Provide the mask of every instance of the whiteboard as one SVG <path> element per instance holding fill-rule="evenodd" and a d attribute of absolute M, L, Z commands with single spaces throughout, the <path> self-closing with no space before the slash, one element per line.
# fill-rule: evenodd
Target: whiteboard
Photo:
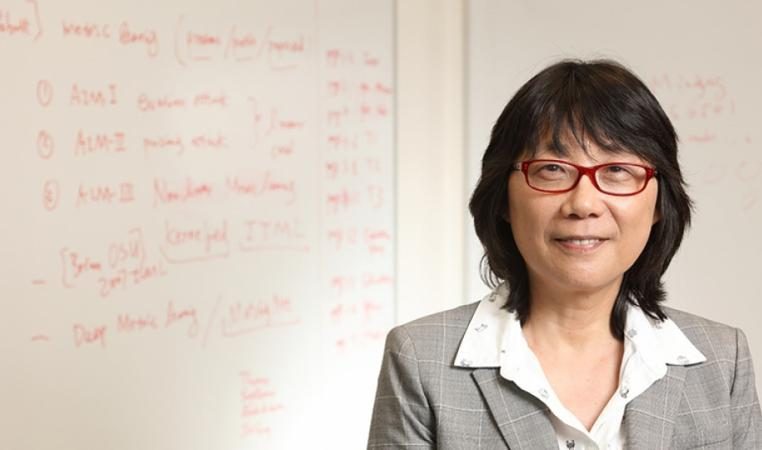
<path fill-rule="evenodd" d="M 754 2 L 657 2 L 651 0 L 635 4 L 618 1 L 588 0 L 578 2 L 475 0 L 468 3 L 467 109 L 468 189 L 473 189 L 478 178 L 481 156 L 488 142 L 490 129 L 508 100 L 519 87 L 541 69 L 562 58 L 613 58 L 633 69 L 653 91 L 674 124 L 680 138 L 679 158 L 696 207 L 692 226 L 666 275 L 668 305 L 742 328 L 748 336 L 757 369 L 757 389 L 762 392 L 762 303 L 761 266 L 762 240 L 762 161 L 758 106 L 762 103 L 762 66 L 756 56 L 762 54 L 757 22 L 762 6 Z M 470 225 L 467 241 L 467 296 L 473 301 L 486 291 L 477 269 L 482 250 Z"/>
<path fill-rule="evenodd" d="M 197 2 L 4 0 L 0 2 L 0 52 L 4 74 L 0 86 L 1 157 L 3 262 L 0 283 L 1 321 L 0 448 L 25 450 L 64 449 L 230 449 L 359 448 L 365 445 L 384 335 L 394 322 L 394 168 L 393 1 L 315 0 Z"/>

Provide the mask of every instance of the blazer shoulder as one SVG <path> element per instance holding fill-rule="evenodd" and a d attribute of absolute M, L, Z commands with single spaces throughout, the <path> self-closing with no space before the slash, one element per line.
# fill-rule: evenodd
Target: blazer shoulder
<path fill-rule="evenodd" d="M 680 329 L 696 348 L 704 354 L 708 360 L 723 360 L 735 358 L 738 349 L 739 339 L 744 340 L 745 336 L 738 328 L 681 310 L 668 307 L 662 308 L 666 314 Z"/>
<path fill-rule="evenodd" d="M 418 359 L 437 360 L 444 358 L 446 362 L 452 361 L 479 302 L 475 302 L 428 315 L 394 327 L 387 336 L 386 345 L 387 351 L 396 351 Z"/>

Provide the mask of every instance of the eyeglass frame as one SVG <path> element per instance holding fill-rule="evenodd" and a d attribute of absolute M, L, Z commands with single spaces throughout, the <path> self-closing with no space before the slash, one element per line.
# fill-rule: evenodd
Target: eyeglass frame
<path fill-rule="evenodd" d="M 575 164 L 567 161 L 551 159 L 535 159 L 518 162 L 511 166 L 512 170 L 521 171 L 524 175 L 525 181 L 529 187 L 539 192 L 559 194 L 571 191 L 578 185 L 583 175 L 587 175 L 594 187 L 600 192 L 609 195 L 623 197 L 636 195 L 644 191 L 648 185 L 649 181 L 657 176 L 658 172 L 655 168 L 641 164 L 626 162 L 610 162 L 588 167 Z M 599 185 L 595 175 L 598 170 L 604 166 L 628 165 L 640 167 L 646 170 L 646 176 L 642 187 L 635 192 L 625 194 L 608 192 L 602 189 Z M 560 190 L 549 190 L 537 188 L 531 185 L 528 178 L 528 168 L 530 163 L 540 162 L 559 163 L 574 167 L 578 173 L 577 178 L 574 182 L 568 189 Z"/>

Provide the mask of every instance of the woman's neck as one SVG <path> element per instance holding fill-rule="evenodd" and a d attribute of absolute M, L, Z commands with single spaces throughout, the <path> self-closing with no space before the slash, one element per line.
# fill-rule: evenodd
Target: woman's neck
<path fill-rule="evenodd" d="M 602 344 L 614 345 L 618 342 L 611 332 L 610 325 L 611 314 L 619 289 L 620 283 L 614 283 L 604 289 L 592 292 L 562 290 L 549 288 L 547 284 L 540 288 L 530 287 L 531 294 L 529 315 L 522 329 L 531 348 L 541 347 L 561 351 L 585 352 L 586 349 L 595 349 L 600 352 Z"/>

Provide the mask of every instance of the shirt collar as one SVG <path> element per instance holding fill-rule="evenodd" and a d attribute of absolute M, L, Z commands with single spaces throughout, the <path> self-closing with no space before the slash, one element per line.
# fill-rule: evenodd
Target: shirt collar
<path fill-rule="evenodd" d="M 516 314 L 502 308 L 507 301 L 508 287 L 503 283 L 480 301 L 461 342 L 455 360 L 455 367 L 502 367 L 510 354 L 521 355 L 526 345 Z M 626 319 L 625 337 L 633 346 L 636 353 L 653 373 L 662 374 L 666 372 L 666 365 L 688 365 L 706 361 L 705 357 L 690 341 L 672 320 L 658 321 L 647 316 L 639 307 L 628 304 Z M 522 363 L 514 359 L 510 362 L 511 366 Z"/>

